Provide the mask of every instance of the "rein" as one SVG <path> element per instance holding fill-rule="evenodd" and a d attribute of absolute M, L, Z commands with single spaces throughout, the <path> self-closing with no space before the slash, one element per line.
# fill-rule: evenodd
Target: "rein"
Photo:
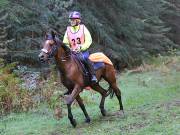
<path fill-rule="evenodd" d="M 62 62 L 67 61 L 67 59 L 71 57 L 71 54 L 67 56 L 61 56 L 60 59 Z"/>

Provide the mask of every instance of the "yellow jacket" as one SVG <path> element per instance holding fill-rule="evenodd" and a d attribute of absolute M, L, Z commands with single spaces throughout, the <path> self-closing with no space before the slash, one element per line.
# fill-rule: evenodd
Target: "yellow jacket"
<path fill-rule="evenodd" d="M 85 40 L 83 44 L 81 44 L 81 51 L 84 51 L 88 49 L 92 43 L 92 38 L 90 33 L 88 29 L 84 26 L 84 34 Z M 69 47 L 70 47 L 69 43 L 70 45 L 68 38 L 67 29 L 66 31 L 63 39 L 63 43 L 64 43 Z M 79 25 L 77 26 L 71 27 L 71 31 L 75 33 L 76 32 L 79 30 L 80 26 Z"/>

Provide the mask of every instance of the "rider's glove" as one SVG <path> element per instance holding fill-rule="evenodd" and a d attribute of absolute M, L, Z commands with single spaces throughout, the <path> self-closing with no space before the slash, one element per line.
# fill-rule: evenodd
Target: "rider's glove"
<path fill-rule="evenodd" d="M 81 45 L 77 45 L 79 46 L 75 49 L 73 51 L 77 52 L 77 53 L 81 51 Z"/>

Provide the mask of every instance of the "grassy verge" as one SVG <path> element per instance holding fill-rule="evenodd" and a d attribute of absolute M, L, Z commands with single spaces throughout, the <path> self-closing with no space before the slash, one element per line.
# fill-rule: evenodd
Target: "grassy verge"
<path fill-rule="evenodd" d="M 119 87 L 121 88 L 125 113 L 125 117 L 120 116 L 115 114 L 119 108 L 117 100 L 115 96 L 113 99 L 106 98 L 105 107 L 109 115 L 105 117 L 102 117 L 98 107 L 99 106 L 100 96 L 98 93 L 93 94 L 89 91 L 86 91 L 81 94 L 86 106 L 86 108 L 91 118 L 92 122 L 89 124 L 84 124 L 84 116 L 82 112 L 78 106 L 74 104 L 72 109 L 74 116 L 77 121 L 77 128 L 72 128 L 66 115 L 66 107 L 63 108 L 64 117 L 57 121 L 53 116 L 53 111 L 48 109 L 45 104 L 41 105 L 38 109 L 32 110 L 26 113 L 11 114 L 5 117 L 5 116 L 0 119 L 0 134 L 7 135 L 66 135 L 122 135 L 132 134 L 135 135 L 162 135 L 175 135 L 180 133 L 180 98 L 180 73 L 179 68 L 180 64 L 179 57 L 175 62 L 171 61 L 171 64 L 167 63 L 158 65 L 159 66 L 154 65 L 150 71 L 149 69 L 139 73 L 129 72 L 124 72 L 117 76 Z M 108 85 L 102 81 L 102 86 L 106 87 Z"/>

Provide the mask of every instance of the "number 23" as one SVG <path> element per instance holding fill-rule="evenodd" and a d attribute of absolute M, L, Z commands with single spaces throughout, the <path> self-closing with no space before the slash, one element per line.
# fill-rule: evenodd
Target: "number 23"
<path fill-rule="evenodd" d="M 76 40 L 74 39 L 72 39 L 73 45 L 74 43 L 75 45 L 77 40 L 77 44 L 82 44 L 81 43 L 80 38 L 76 38 Z"/>

